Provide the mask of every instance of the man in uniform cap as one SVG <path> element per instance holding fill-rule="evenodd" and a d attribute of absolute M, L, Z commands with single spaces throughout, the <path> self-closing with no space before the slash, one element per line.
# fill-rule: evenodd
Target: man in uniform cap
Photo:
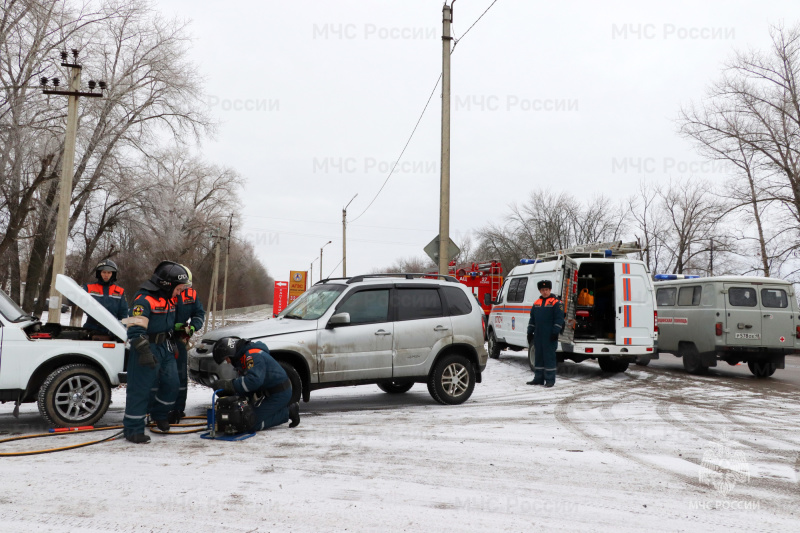
<path fill-rule="evenodd" d="M 551 294 L 552 284 L 551 280 L 542 280 L 536 283 L 541 295 L 532 306 L 527 331 L 527 341 L 529 346 L 534 345 L 534 379 L 526 383 L 530 385 L 544 385 L 551 388 L 555 383 L 557 362 L 556 357 L 556 350 L 558 346 L 558 337 L 564 328 L 565 316 L 562 302 L 559 298 Z"/>

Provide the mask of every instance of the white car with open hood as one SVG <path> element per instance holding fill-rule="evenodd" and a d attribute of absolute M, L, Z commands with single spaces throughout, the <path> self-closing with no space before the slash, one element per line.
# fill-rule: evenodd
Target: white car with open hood
<path fill-rule="evenodd" d="M 111 388 L 120 385 L 120 374 L 124 371 L 126 334 L 125 326 L 69 277 L 58 275 L 56 285 L 58 290 L 111 332 L 111 340 L 91 340 L 91 333 L 84 328 L 42 323 L 32 316 L 27 314 L 4 292 L 0 290 L 0 402 L 14 402 L 16 416 L 19 404 L 37 402 L 41 414 L 51 425 L 63 427 L 93 425 L 105 414 L 110 403 Z"/>

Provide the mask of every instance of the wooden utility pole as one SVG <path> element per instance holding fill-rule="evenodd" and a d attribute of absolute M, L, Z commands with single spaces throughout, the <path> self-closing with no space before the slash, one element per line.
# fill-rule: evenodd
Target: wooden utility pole
<path fill-rule="evenodd" d="M 209 305 L 211 309 L 211 320 L 209 321 L 211 325 L 211 329 L 215 328 L 216 311 L 217 301 L 217 291 L 219 268 L 219 255 L 220 251 L 219 234 L 219 228 L 214 236 L 216 240 L 215 244 L 214 259 L 214 263 L 210 291 L 210 298 Z"/>
<path fill-rule="evenodd" d="M 224 272 L 223 291 L 222 316 L 222 326 L 224 327 L 226 324 L 226 302 L 227 290 L 228 270 L 230 250 L 230 245 L 232 230 L 232 221 L 233 213 L 230 217 L 229 227 L 229 231 L 227 239 L 227 244 L 226 251 Z"/>
<path fill-rule="evenodd" d="M 41 79 L 44 94 L 63 95 L 68 96 L 68 106 L 64 148 L 60 185 L 60 194 L 56 225 L 56 238 L 54 248 L 52 276 L 48 309 L 48 323 L 60 324 L 61 308 L 61 294 L 55 289 L 57 274 L 64 274 L 65 268 L 68 233 L 74 166 L 75 145 L 78 119 L 78 100 L 79 96 L 96 97 L 102 97 L 102 91 L 105 87 L 105 83 L 100 81 L 101 93 L 81 92 L 81 65 L 77 64 L 78 50 L 72 49 L 73 59 L 69 63 L 67 52 L 61 51 L 61 65 L 69 68 L 70 76 L 68 90 L 64 91 L 59 89 L 59 78 L 54 78 L 50 86 L 47 78 Z M 90 89 L 94 90 L 95 82 L 90 80 Z"/>
<path fill-rule="evenodd" d="M 442 64 L 441 141 L 441 161 L 439 247 L 438 270 L 440 275 L 447 275 L 449 271 L 449 247 L 450 239 L 449 235 L 450 209 L 450 94 L 451 90 L 450 79 L 450 72 L 452 8 L 445 3 L 443 7 Z"/>

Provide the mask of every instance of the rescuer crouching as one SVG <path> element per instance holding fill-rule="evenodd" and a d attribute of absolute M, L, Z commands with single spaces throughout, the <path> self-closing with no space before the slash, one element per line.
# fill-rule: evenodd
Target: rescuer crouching
<path fill-rule="evenodd" d="M 271 356 L 265 344 L 235 337 L 223 337 L 216 342 L 213 349 L 213 359 L 218 364 L 225 362 L 233 365 L 240 377 L 232 380 L 217 380 L 211 386 L 216 390 L 221 390 L 218 396 L 231 396 L 235 395 L 247 397 L 248 401 L 255 412 L 255 421 L 249 432 L 263 430 L 283 424 L 291 420 L 289 427 L 296 427 L 300 421 L 298 402 L 289 405 L 292 395 L 292 386 L 287 374 L 277 361 Z"/>

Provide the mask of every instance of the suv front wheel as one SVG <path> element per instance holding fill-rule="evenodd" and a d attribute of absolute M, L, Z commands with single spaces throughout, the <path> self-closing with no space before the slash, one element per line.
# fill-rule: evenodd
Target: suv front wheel
<path fill-rule="evenodd" d="M 466 401 L 472 394 L 475 384 L 475 371 L 472 364 L 465 356 L 453 354 L 441 358 L 436 364 L 428 379 L 428 388 L 431 395 L 437 402 L 447 405 L 457 405 Z"/>
<path fill-rule="evenodd" d="M 40 413 L 52 425 L 58 427 L 81 426 L 94 425 L 107 411 L 110 401 L 111 393 L 109 385 L 97 369 L 83 364 L 70 364 L 54 370 L 46 379 L 40 388 L 37 399 Z"/>

